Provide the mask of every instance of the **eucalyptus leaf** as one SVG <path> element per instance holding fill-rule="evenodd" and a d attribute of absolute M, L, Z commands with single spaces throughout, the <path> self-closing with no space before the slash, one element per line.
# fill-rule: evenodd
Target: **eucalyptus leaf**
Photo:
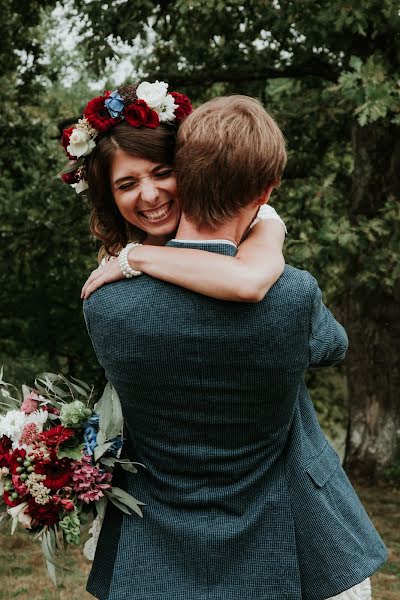
<path fill-rule="evenodd" d="M 103 443 L 106 443 L 106 438 L 103 432 L 101 431 L 100 431 L 97 433 L 96 440 L 98 446 L 105 444 Z"/>
<path fill-rule="evenodd" d="M 15 519 L 12 519 L 11 530 L 11 534 L 12 536 L 15 532 L 18 525 L 18 518 L 13 518 Z"/>
<path fill-rule="evenodd" d="M 138 471 L 134 465 L 132 463 L 128 462 L 121 462 L 119 463 L 122 469 L 126 471 L 131 473 L 136 474 Z"/>
<path fill-rule="evenodd" d="M 79 379 L 72 376 L 71 375 L 71 379 L 76 382 L 83 388 L 89 392 L 91 391 L 91 387 L 85 382 L 84 381 Z"/>
<path fill-rule="evenodd" d="M 88 395 L 86 391 L 81 387 L 75 384 L 70 381 L 65 377 L 61 374 L 60 377 L 68 387 L 69 388 L 72 395 L 73 397 L 74 392 L 85 398 L 87 398 Z"/>
<path fill-rule="evenodd" d="M 104 519 L 106 510 L 107 502 L 108 501 L 106 497 L 102 497 L 98 502 L 96 502 L 95 506 L 97 514 L 101 519 Z"/>
<path fill-rule="evenodd" d="M 110 467 L 114 467 L 117 464 L 121 466 L 124 470 L 134 474 L 138 472 L 136 468 L 132 462 L 126 459 L 119 459 L 115 457 L 103 457 L 105 458 L 101 458 L 100 462 L 105 465 Z"/>
<path fill-rule="evenodd" d="M 114 387 L 108 382 L 105 388 L 102 396 L 95 407 L 95 411 L 99 416 L 99 428 L 107 440 L 117 437 L 122 432 L 123 426 L 123 417 L 119 397 Z"/>
<path fill-rule="evenodd" d="M 24 383 L 22 386 L 22 391 L 23 397 L 25 397 L 31 393 L 31 389 L 27 386 Z"/>
<path fill-rule="evenodd" d="M 139 507 L 145 505 L 143 502 L 139 501 L 132 496 L 124 490 L 118 487 L 113 487 L 112 490 L 107 492 L 108 497 L 115 499 L 119 501 L 130 508 L 136 513 L 143 518 L 143 514 Z"/>
<path fill-rule="evenodd" d="M 102 457 L 100 460 L 101 464 L 102 464 L 109 467 L 114 467 L 117 460 L 115 457 Z"/>
<path fill-rule="evenodd" d="M 56 566 L 54 562 L 55 558 L 54 554 L 52 554 L 51 545 L 48 535 L 48 531 L 45 531 L 41 539 L 42 543 L 42 550 L 46 563 L 47 568 L 49 575 L 53 582 L 57 588 L 57 583 Z"/>
<path fill-rule="evenodd" d="M 125 504 L 121 502 L 106 491 L 105 492 L 105 493 L 109 500 L 118 508 L 123 512 L 129 515 L 133 514 Z"/>
<path fill-rule="evenodd" d="M 94 457 L 95 461 L 98 461 L 103 454 L 106 453 L 113 444 L 113 442 L 108 442 L 106 443 L 95 447 L 94 452 Z"/>

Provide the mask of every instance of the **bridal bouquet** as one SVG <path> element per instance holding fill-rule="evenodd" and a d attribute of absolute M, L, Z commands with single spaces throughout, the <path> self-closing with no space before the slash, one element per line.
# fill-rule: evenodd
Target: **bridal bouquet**
<path fill-rule="evenodd" d="M 22 394 L 13 386 L 3 381 L 3 369 L 0 373 L 0 521 L 11 520 L 11 535 L 20 525 L 41 541 L 43 553 L 51 579 L 56 583 L 57 559 L 68 544 L 80 544 L 81 528 L 91 514 L 96 518 L 92 531 L 98 529 L 98 523 L 103 518 L 107 501 L 111 501 L 126 513 L 142 515 L 140 507 L 142 503 L 120 488 L 112 485 L 114 465 L 118 464 L 125 470 L 136 473 L 134 463 L 120 457 L 123 443 L 123 419 L 118 396 L 112 385 L 108 383 L 99 402 L 92 407 L 92 389 L 80 380 L 50 373 L 43 374 L 36 379 L 34 390 L 23 385 Z"/>

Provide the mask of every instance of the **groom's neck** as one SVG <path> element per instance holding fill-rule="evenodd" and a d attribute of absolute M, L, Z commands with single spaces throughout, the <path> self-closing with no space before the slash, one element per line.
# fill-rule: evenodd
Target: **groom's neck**
<path fill-rule="evenodd" d="M 238 245 L 243 237 L 249 226 L 251 221 L 242 215 L 235 217 L 227 222 L 216 227 L 212 227 L 205 225 L 197 225 L 187 219 L 185 215 L 182 214 L 179 226 L 175 238 L 177 240 L 181 239 L 188 240 L 210 240 L 215 239 L 222 240 L 226 240 Z"/>

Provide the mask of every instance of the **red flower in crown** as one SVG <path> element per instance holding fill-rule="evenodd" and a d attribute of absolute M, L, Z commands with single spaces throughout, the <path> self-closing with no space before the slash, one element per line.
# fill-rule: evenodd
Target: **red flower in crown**
<path fill-rule="evenodd" d="M 150 128 L 156 128 L 160 123 L 158 114 L 154 111 L 148 107 L 147 103 L 143 100 L 137 100 L 136 102 L 132 103 L 125 108 L 124 114 L 126 122 L 131 126 L 136 127 L 144 126 Z"/>
<path fill-rule="evenodd" d="M 80 179 L 76 169 L 76 171 L 61 174 L 61 177 L 62 181 L 70 185 L 76 183 L 78 183 Z"/>
<path fill-rule="evenodd" d="M 72 125 L 72 127 L 64 129 L 62 135 L 61 143 L 69 159 L 74 159 L 77 158 L 73 156 L 68 153 L 67 148 L 70 142 L 70 137 L 74 128 Z"/>
<path fill-rule="evenodd" d="M 178 122 L 182 121 L 185 117 L 191 113 L 193 109 L 191 103 L 189 99 L 186 95 L 175 92 L 171 92 L 170 95 L 174 98 L 174 102 L 179 106 L 175 111 L 175 117 Z"/>
<path fill-rule="evenodd" d="M 104 95 L 95 98 L 88 102 L 83 114 L 93 128 L 101 132 L 105 132 L 121 121 L 121 117 L 113 118 L 110 114 L 104 103 L 111 93 L 110 91 L 106 91 Z"/>

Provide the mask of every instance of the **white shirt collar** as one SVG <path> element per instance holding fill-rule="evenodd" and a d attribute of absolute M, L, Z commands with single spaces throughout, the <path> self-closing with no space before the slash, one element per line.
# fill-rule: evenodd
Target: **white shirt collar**
<path fill-rule="evenodd" d="M 188 244 L 225 244 L 233 246 L 235 248 L 237 248 L 236 244 L 229 240 L 222 239 L 198 240 L 173 239 L 169 241 L 173 242 Z"/>

